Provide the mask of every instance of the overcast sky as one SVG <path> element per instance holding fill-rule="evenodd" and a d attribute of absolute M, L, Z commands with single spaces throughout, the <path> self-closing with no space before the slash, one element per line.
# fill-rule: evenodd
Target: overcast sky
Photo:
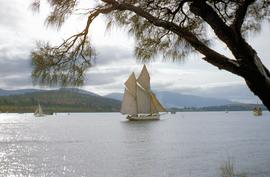
<path fill-rule="evenodd" d="M 60 31 L 52 28 L 46 28 L 44 25 L 44 20 L 49 11 L 48 7 L 44 3 L 39 14 L 33 14 L 29 7 L 31 0 L 0 0 L 0 84 L 0 89 L 10 89 L 33 88 L 31 80 L 31 67 L 30 52 L 35 46 L 36 40 L 48 40 L 56 44 L 65 38 L 76 32 L 82 31 L 86 20 L 82 17 L 73 17 L 64 25 Z M 97 18 L 91 28 L 91 39 L 98 53 L 95 67 L 91 68 L 87 74 L 87 78 L 86 85 L 82 88 L 102 95 L 113 92 L 123 92 L 123 83 L 132 71 L 138 74 L 143 65 L 137 62 L 133 54 L 134 42 L 132 36 L 128 36 L 124 29 L 113 29 L 110 33 L 106 32 L 105 27 L 104 19 Z M 225 71 L 221 71 L 200 59 L 200 55 L 193 55 L 184 61 L 174 62 L 170 62 L 169 59 L 165 62 L 159 59 L 154 62 L 147 64 L 151 77 L 151 81 L 153 90 L 164 91 L 172 91 L 189 94 L 206 94 L 205 90 L 209 94 L 209 90 L 213 90 L 213 96 L 218 95 L 226 89 L 234 88 L 246 93 L 250 97 L 252 95 L 246 87 L 244 81 L 239 77 Z M 251 44 L 257 51 L 266 66 L 270 69 L 270 62 L 269 58 L 270 54 L 269 25 L 264 25 L 261 34 L 249 38 Z M 215 48 L 223 54 L 229 54 L 225 46 L 217 45 Z M 233 93 L 237 95 L 237 91 Z M 255 96 L 251 99 L 255 100 Z M 40 88 L 36 85 L 35 88 Z"/>

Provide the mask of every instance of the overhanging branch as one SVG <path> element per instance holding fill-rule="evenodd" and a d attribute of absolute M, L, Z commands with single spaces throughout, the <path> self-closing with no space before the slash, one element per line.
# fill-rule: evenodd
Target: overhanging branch
<path fill-rule="evenodd" d="M 241 32 L 241 28 L 249 6 L 257 0 L 244 0 L 239 6 L 236 12 L 235 18 L 231 26 L 235 31 L 239 33 Z"/>
<path fill-rule="evenodd" d="M 91 59 L 96 55 L 88 39 L 88 35 L 90 26 L 93 20 L 100 14 L 109 13 L 115 8 L 108 4 L 104 6 L 99 6 L 92 10 L 89 15 L 87 21 L 86 25 L 83 31 L 70 37 L 66 40 L 59 46 L 52 46 L 47 43 L 40 43 L 37 50 L 32 52 L 32 61 L 34 69 L 32 75 L 34 83 L 49 85 L 55 85 L 60 84 L 61 86 L 72 85 L 82 85 L 84 81 L 84 77 L 87 69 L 91 66 Z"/>
<path fill-rule="evenodd" d="M 144 18 L 150 22 L 151 23 L 158 27 L 161 27 L 174 33 L 183 38 L 190 43 L 190 45 L 196 49 L 198 51 L 206 57 L 203 59 L 212 64 L 220 69 L 224 69 L 238 75 L 241 75 L 237 61 L 230 59 L 225 56 L 218 53 L 207 46 L 201 41 L 191 32 L 184 28 L 179 26 L 172 22 L 162 20 L 145 11 L 141 8 L 140 7 L 125 3 L 120 3 L 116 1 L 112 0 L 103 0 L 104 2 L 112 4 L 116 9 L 121 10 L 126 10 L 131 11 L 135 13 L 139 16 Z"/>

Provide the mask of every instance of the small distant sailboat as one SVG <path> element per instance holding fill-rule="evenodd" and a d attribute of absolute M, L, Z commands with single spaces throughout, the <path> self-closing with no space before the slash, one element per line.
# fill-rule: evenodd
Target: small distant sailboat
<path fill-rule="evenodd" d="M 262 109 L 258 106 L 254 108 L 253 111 L 253 115 L 256 116 L 261 116 L 262 114 Z"/>
<path fill-rule="evenodd" d="M 46 115 L 44 114 L 42 109 L 39 103 L 38 106 L 34 114 L 34 116 L 38 117 L 42 117 Z"/>
<path fill-rule="evenodd" d="M 133 71 L 131 75 L 130 75 L 128 79 L 125 83 L 125 90 L 123 98 L 120 112 L 123 114 L 128 114 L 127 119 L 132 120 L 157 120 L 161 117 L 160 116 L 159 112 L 167 112 L 167 111 L 161 104 L 153 92 L 151 91 L 150 86 L 150 78 L 149 74 L 145 65 L 144 65 L 142 70 L 137 80 Z"/>

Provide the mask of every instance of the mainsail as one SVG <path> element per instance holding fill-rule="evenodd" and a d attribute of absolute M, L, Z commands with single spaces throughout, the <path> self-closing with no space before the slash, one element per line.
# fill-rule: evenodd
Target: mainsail
<path fill-rule="evenodd" d="M 137 89 L 137 99 L 138 113 L 147 114 L 147 113 L 151 113 L 151 105 L 150 96 L 148 92 L 140 86 L 138 84 Z"/>
<path fill-rule="evenodd" d="M 160 103 L 153 92 L 151 91 L 150 86 L 150 78 L 149 74 L 145 65 L 144 66 L 137 80 L 134 73 L 131 74 L 128 79 L 125 83 L 126 88 L 124 94 L 122 103 L 121 110 L 120 112 L 124 114 L 134 115 L 139 114 L 151 114 L 161 112 L 166 112 L 166 110 Z"/>
<path fill-rule="evenodd" d="M 143 114 L 151 113 L 151 102 L 149 93 L 150 89 L 150 78 L 149 74 L 145 65 L 144 65 L 142 70 L 137 80 L 137 99 L 138 109 L 138 113 L 145 113 Z"/>
<path fill-rule="evenodd" d="M 137 80 L 137 81 L 146 91 L 150 90 L 150 78 L 149 74 L 145 65 L 144 65 L 142 70 Z"/>

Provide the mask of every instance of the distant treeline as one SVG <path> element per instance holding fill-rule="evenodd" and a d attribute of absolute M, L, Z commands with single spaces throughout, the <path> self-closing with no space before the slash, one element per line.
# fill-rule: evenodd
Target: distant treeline
<path fill-rule="evenodd" d="M 118 112 L 120 109 L 120 101 L 99 96 L 95 96 L 81 93 L 60 90 L 49 91 L 29 93 L 18 95 L 0 96 L 0 112 L 34 112 L 38 104 L 40 104 L 45 112 Z"/>
<path fill-rule="evenodd" d="M 258 106 L 262 108 L 262 110 L 267 110 L 267 109 L 264 105 L 260 104 L 233 104 L 231 105 L 218 106 L 200 107 L 193 107 L 175 108 L 171 108 L 170 111 L 187 112 L 195 112 L 212 111 L 251 111 L 256 107 Z"/>

